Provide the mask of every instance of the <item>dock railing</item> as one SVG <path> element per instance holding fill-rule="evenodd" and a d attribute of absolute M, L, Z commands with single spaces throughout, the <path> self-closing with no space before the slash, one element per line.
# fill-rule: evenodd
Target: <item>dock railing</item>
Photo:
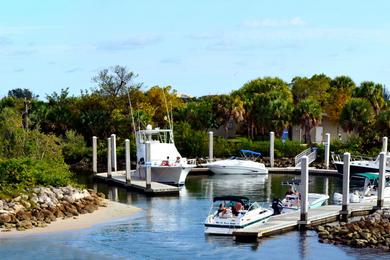
<path fill-rule="evenodd" d="M 315 161 L 317 156 L 317 149 L 309 148 L 303 151 L 295 157 L 295 167 L 301 167 L 301 160 L 303 156 L 307 156 L 308 158 L 308 164 L 309 164 Z"/>

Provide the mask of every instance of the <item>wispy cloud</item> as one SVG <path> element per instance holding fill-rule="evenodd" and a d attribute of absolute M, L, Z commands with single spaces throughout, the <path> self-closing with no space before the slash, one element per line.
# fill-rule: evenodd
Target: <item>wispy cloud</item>
<path fill-rule="evenodd" d="M 12 40 L 7 37 L 3 36 L 0 36 L 0 46 L 3 46 L 12 44 Z"/>
<path fill-rule="evenodd" d="M 70 69 L 65 71 L 65 73 L 74 73 L 80 71 L 81 71 L 81 69 L 77 67 L 73 68 Z"/>
<path fill-rule="evenodd" d="M 98 49 L 108 50 L 113 51 L 142 48 L 148 46 L 156 44 L 162 41 L 162 37 L 161 36 L 151 35 L 142 35 L 140 36 L 134 36 L 124 40 L 113 41 L 107 42 L 98 43 L 97 46 Z"/>
<path fill-rule="evenodd" d="M 17 68 L 12 71 L 16 73 L 18 73 L 26 71 L 22 68 Z"/>
<path fill-rule="evenodd" d="M 160 63 L 165 64 L 180 64 L 181 62 L 181 60 L 176 58 L 163 58 L 165 59 L 161 59 L 160 62 Z"/>
<path fill-rule="evenodd" d="M 242 22 L 242 26 L 246 28 L 253 28 L 274 27 L 280 27 L 297 26 L 301 26 L 306 24 L 306 23 L 302 18 L 298 17 L 293 17 L 295 18 L 287 19 L 275 19 L 267 18 L 259 20 L 255 19 L 251 20 L 246 20 Z"/>

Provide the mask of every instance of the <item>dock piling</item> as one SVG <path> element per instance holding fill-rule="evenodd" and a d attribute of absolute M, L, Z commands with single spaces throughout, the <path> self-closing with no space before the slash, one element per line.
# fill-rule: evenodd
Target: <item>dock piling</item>
<path fill-rule="evenodd" d="M 388 151 L 388 137 L 384 136 L 386 137 L 383 137 L 383 142 L 382 151 L 385 152 L 386 155 Z"/>
<path fill-rule="evenodd" d="M 111 178 L 112 176 L 112 172 L 111 157 L 112 157 L 111 150 L 111 138 L 108 138 L 107 141 L 108 142 L 107 145 L 107 178 Z"/>
<path fill-rule="evenodd" d="M 112 150 L 111 148 L 112 156 L 112 165 L 114 172 L 117 172 L 117 162 L 116 145 L 116 136 L 117 135 L 113 134 L 111 136 L 112 141 L 111 139 Z"/>
<path fill-rule="evenodd" d="M 209 159 L 211 163 L 213 160 L 213 132 L 211 131 L 207 134 L 209 134 Z"/>
<path fill-rule="evenodd" d="M 378 193 L 377 204 L 377 208 L 380 209 L 384 206 L 384 189 L 386 181 L 385 179 L 386 163 L 386 154 L 384 151 L 380 153 L 379 162 L 379 174 Z"/>
<path fill-rule="evenodd" d="M 92 158 L 93 170 L 93 174 L 96 174 L 97 172 L 97 138 L 98 137 L 94 136 L 92 138 L 92 148 L 93 154 Z"/>
<path fill-rule="evenodd" d="M 340 213 L 341 215 L 341 219 L 346 222 L 347 222 L 349 213 L 348 204 L 349 206 L 349 192 L 350 172 L 350 157 L 351 157 L 350 153 L 345 152 L 347 153 L 344 153 L 343 162 L 343 183 L 342 185 L 343 189 L 342 200 L 342 209 Z"/>
<path fill-rule="evenodd" d="M 303 226 L 307 225 L 308 217 L 308 186 L 309 176 L 308 157 L 304 155 L 301 159 L 301 181 L 300 186 L 301 200 L 300 217 L 299 226 Z"/>
<path fill-rule="evenodd" d="M 270 132 L 270 166 L 273 167 L 274 167 L 274 141 L 275 137 L 274 132 Z"/>
<path fill-rule="evenodd" d="M 130 141 L 131 140 L 127 139 L 125 141 L 126 159 L 125 157 L 126 163 L 126 182 L 127 184 L 131 184 L 131 176 L 130 169 L 131 171 L 130 156 Z"/>
<path fill-rule="evenodd" d="M 329 169 L 329 163 L 330 147 L 330 134 L 328 133 L 326 133 L 325 138 L 325 165 L 326 169 Z"/>
<path fill-rule="evenodd" d="M 146 179 L 146 189 L 151 189 L 151 163 L 152 165 L 151 158 L 151 145 L 149 141 L 146 142 L 146 147 L 145 151 L 146 155 Z"/>

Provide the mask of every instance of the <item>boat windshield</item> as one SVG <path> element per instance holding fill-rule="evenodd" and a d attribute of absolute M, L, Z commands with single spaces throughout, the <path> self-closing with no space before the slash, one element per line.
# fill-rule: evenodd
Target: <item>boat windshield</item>
<path fill-rule="evenodd" d="M 236 204 L 241 204 L 244 210 L 251 210 L 259 207 L 260 206 L 256 203 L 251 203 L 253 204 L 247 203 L 240 203 L 242 202 L 235 200 L 223 199 L 221 200 L 214 200 L 213 204 L 212 205 L 211 212 L 217 212 L 224 208 L 227 209 L 232 209 L 238 205 Z"/>

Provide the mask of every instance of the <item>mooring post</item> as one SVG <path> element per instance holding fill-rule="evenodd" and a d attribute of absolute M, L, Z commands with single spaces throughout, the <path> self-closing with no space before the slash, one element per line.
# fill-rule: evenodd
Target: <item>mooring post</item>
<path fill-rule="evenodd" d="M 300 217 L 299 226 L 302 227 L 306 227 L 304 226 L 308 224 L 308 190 L 309 192 L 308 186 L 309 176 L 308 157 L 304 155 L 301 159 L 301 181 L 300 186 L 301 200 L 300 213 Z"/>
<path fill-rule="evenodd" d="M 330 148 L 330 134 L 328 133 L 326 133 L 325 138 L 325 165 L 326 169 L 329 169 L 329 164 Z"/>
<path fill-rule="evenodd" d="M 274 137 L 274 132 L 270 132 L 270 166 L 273 167 L 274 167 L 274 141 L 275 135 Z"/>
<path fill-rule="evenodd" d="M 385 152 L 386 155 L 388 151 L 388 137 L 383 137 L 383 142 L 382 151 Z"/>
<path fill-rule="evenodd" d="M 108 142 L 107 145 L 107 178 L 111 178 L 112 177 L 112 173 L 111 158 L 112 154 L 111 153 L 111 138 L 108 138 L 107 141 Z"/>
<path fill-rule="evenodd" d="M 151 157 L 151 145 L 149 141 L 147 141 L 146 144 L 146 163 L 145 162 L 146 170 L 146 189 L 151 189 L 151 164 L 152 166 Z"/>
<path fill-rule="evenodd" d="M 114 134 L 111 135 L 112 143 L 111 141 L 112 149 L 112 165 L 114 172 L 117 172 L 117 164 L 116 143 L 116 135 Z"/>
<path fill-rule="evenodd" d="M 213 132 L 211 131 L 207 134 L 209 134 L 209 159 L 211 163 L 213 160 Z"/>
<path fill-rule="evenodd" d="M 349 193 L 350 173 L 350 153 L 346 152 L 343 157 L 343 182 L 342 187 L 343 185 L 342 204 L 341 217 L 342 221 L 347 222 L 348 220 L 349 211 L 348 207 L 349 203 Z"/>
<path fill-rule="evenodd" d="M 92 138 L 92 154 L 93 152 L 92 158 L 93 170 L 93 174 L 96 174 L 97 172 L 97 138 L 98 137 L 94 136 Z"/>
<path fill-rule="evenodd" d="M 125 154 L 126 166 L 126 182 L 127 184 L 131 184 L 131 175 L 130 170 L 131 172 L 130 161 L 130 141 L 131 140 L 127 139 L 125 141 L 125 150 L 126 156 Z"/>
<path fill-rule="evenodd" d="M 384 190 L 386 181 L 385 176 L 386 167 L 386 163 L 387 157 L 386 159 L 386 154 L 384 151 L 380 153 L 379 160 L 379 174 L 378 193 L 377 204 L 377 208 L 380 209 L 384 206 Z"/>

